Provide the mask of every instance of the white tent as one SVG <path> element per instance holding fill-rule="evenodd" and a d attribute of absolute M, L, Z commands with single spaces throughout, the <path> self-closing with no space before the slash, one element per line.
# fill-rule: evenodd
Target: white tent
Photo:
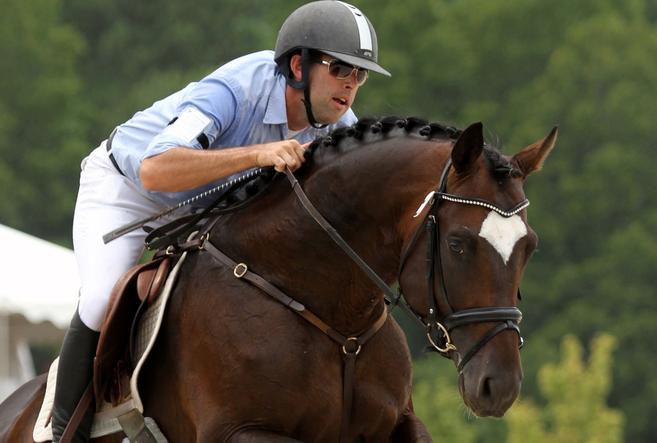
<path fill-rule="evenodd" d="M 60 343 L 77 304 L 77 297 L 79 286 L 78 271 L 73 252 L 68 249 L 4 226 L 0 224 L 0 244 L 3 248 L 0 258 L 0 401 L 22 383 L 34 376 L 34 367 L 29 349 L 29 342 L 49 341 Z"/>
<path fill-rule="evenodd" d="M 0 225 L 0 241 L 3 251 L 0 257 L 0 313 L 20 313 L 32 322 L 48 320 L 61 328 L 67 328 L 76 306 L 79 287 L 78 271 L 73 252 L 68 249 L 48 242 L 2 225 Z"/>

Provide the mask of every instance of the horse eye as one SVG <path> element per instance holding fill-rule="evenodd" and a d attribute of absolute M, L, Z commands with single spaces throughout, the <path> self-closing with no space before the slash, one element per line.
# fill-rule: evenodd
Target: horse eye
<path fill-rule="evenodd" d="M 460 255 L 464 253 L 464 247 L 462 242 L 461 241 L 452 239 L 448 241 L 448 245 L 451 250 L 456 253 Z"/>

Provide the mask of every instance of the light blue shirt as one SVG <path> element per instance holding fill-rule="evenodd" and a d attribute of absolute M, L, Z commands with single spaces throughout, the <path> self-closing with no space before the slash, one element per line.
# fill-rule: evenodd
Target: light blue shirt
<path fill-rule="evenodd" d="M 290 138 L 296 139 L 301 143 L 311 141 L 338 127 L 351 125 L 358 120 L 350 108 L 336 124 L 321 129 L 307 128 L 293 135 L 288 129 L 285 101 L 286 80 L 274 61 L 274 51 L 262 51 L 238 58 L 222 66 L 198 82 L 192 83 L 183 89 L 155 103 L 150 107 L 137 113 L 129 120 L 118 127 L 112 142 L 112 153 L 121 171 L 131 180 L 143 189 L 139 176 L 140 163 L 145 159 L 179 146 L 202 149 L 199 142 L 190 143 L 164 130 L 182 111 L 192 106 L 211 119 L 204 132 L 209 142 L 209 149 L 218 149 L 278 141 Z M 227 179 L 189 191 L 174 193 L 148 192 L 152 197 L 166 205 L 173 205 L 213 187 Z"/>

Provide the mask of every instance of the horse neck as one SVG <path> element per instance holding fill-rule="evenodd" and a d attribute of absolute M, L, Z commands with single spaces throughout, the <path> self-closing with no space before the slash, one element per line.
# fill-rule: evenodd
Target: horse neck
<path fill-rule="evenodd" d="M 220 229 L 224 233 L 219 240 L 232 253 L 251 264 L 250 268 L 300 302 L 330 325 L 346 334 L 365 330 L 383 310 L 383 296 L 381 291 L 317 224 L 298 202 L 289 184 L 281 182 L 256 205 L 230 218 Z M 340 156 L 328 164 L 310 173 L 300 184 L 318 210 L 357 253 L 389 284 L 395 282 L 402 245 L 407 233 L 403 232 L 411 222 L 412 215 L 428 191 L 436 187 L 442 167 L 447 157 L 445 149 L 430 148 L 425 140 L 405 139 L 385 141 L 376 147 L 367 146 Z M 409 221 L 400 224 L 400 218 Z"/>

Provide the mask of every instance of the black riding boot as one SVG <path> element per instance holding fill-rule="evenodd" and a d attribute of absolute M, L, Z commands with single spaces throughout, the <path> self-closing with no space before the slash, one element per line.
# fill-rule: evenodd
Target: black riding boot
<path fill-rule="evenodd" d="M 77 308 L 63 342 L 59 358 L 56 389 L 52 414 L 53 443 L 59 442 L 68 422 L 71 418 L 78 403 L 92 379 L 93 373 L 93 361 L 99 337 L 99 333 L 89 328 L 81 321 Z M 94 413 L 94 408 L 90 406 L 74 435 L 73 442 L 88 442 Z"/>

